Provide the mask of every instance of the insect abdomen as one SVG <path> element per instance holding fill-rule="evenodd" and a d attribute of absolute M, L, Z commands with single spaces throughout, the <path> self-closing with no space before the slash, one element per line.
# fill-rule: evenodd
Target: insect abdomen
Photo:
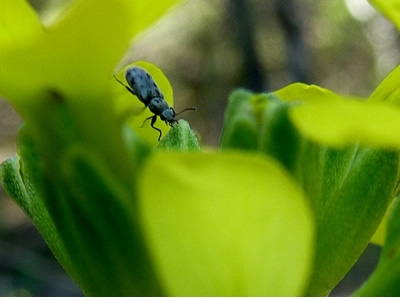
<path fill-rule="evenodd" d="M 147 106 L 151 100 L 156 97 L 163 98 L 164 97 L 154 80 L 145 70 L 139 67 L 131 67 L 126 70 L 125 74 L 126 80 L 136 95 L 139 99 L 141 101 Z"/>

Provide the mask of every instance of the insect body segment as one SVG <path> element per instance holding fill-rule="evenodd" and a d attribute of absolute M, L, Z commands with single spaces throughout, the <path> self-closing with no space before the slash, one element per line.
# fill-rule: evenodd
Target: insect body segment
<path fill-rule="evenodd" d="M 187 110 L 196 110 L 196 108 L 188 108 L 177 114 L 176 114 L 174 109 L 167 104 L 161 91 L 150 74 L 140 67 L 131 67 L 126 70 L 125 75 L 126 80 L 129 86 L 127 86 L 114 76 L 117 81 L 133 94 L 137 96 L 138 98 L 155 115 L 151 116 L 144 121 L 151 119 L 151 127 L 158 131 L 160 134 L 158 140 L 161 140 L 162 133 L 160 129 L 154 126 L 158 115 L 161 120 L 173 127 L 173 124 L 179 122 L 175 118 L 177 115 Z"/>

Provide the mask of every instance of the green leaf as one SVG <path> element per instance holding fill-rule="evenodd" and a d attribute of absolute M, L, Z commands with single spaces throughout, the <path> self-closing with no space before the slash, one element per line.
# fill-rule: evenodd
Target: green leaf
<path fill-rule="evenodd" d="M 272 101 L 269 98 L 269 102 L 264 110 L 264 114 L 260 134 L 259 149 L 264 153 L 272 156 L 280 161 L 288 170 L 293 172 L 296 169 L 299 158 L 299 152 L 302 140 L 289 118 L 289 113 L 292 107 L 297 105 L 297 103 L 289 103 L 283 102 L 279 99 Z"/>
<path fill-rule="evenodd" d="M 255 95 L 251 92 L 243 89 L 238 89 L 231 94 L 229 98 L 229 103 L 225 113 L 224 125 L 221 137 L 221 149 L 234 148 L 248 150 L 254 150 L 257 148 L 258 130 L 258 126 L 250 102 L 251 98 Z"/>
<path fill-rule="evenodd" d="M 4 162 L 0 167 L 1 184 L 10 196 L 14 199 L 27 215 L 31 217 L 34 224 L 41 234 L 54 255 L 68 273 L 73 277 L 78 278 L 78 273 L 65 249 L 64 245 L 56 229 L 54 222 L 50 216 L 36 184 L 41 180 L 41 168 L 39 164 L 37 151 L 25 128 L 22 128 L 19 132 L 19 149 L 20 155 L 24 158 L 11 158 Z"/>
<path fill-rule="evenodd" d="M 184 120 L 179 120 L 179 123 L 175 124 L 173 128 L 171 128 L 170 132 L 161 140 L 158 147 L 160 150 L 175 151 L 200 151 L 200 146 L 197 139 L 195 135 L 192 131 L 188 123 Z"/>
<path fill-rule="evenodd" d="M 400 120 L 400 116 L 397 108 L 386 104 L 362 101 L 351 98 L 346 99 L 327 90 L 302 84 L 293 84 L 275 93 L 285 101 L 292 102 L 296 100 L 302 104 L 291 108 L 289 115 L 295 126 L 305 139 L 298 154 L 298 164 L 294 174 L 315 206 L 317 234 L 316 260 L 308 295 L 315 296 L 328 295 L 332 288 L 342 279 L 364 250 L 383 217 L 387 207 L 393 197 L 398 171 L 398 154 L 394 152 L 386 152 L 359 146 L 359 144 L 386 147 L 395 145 L 399 142 L 394 141 L 396 125 Z"/>
<path fill-rule="evenodd" d="M 327 296 L 334 286 L 339 282 L 355 263 L 366 247 L 381 221 L 393 196 L 395 186 L 397 182 L 398 166 L 399 161 L 397 153 L 354 147 L 350 147 L 344 150 L 335 150 L 329 149 L 325 151 L 320 180 L 322 184 L 320 194 L 320 198 L 317 203 L 316 214 L 317 241 L 316 248 L 315 265 L 309 293 L 312 296 Z"/>
<path fill-rule="evenodd" d="M 296 101 L 291 103 L 283 102 L 274 94 L 254 94 L 243 89 L 239 89 L 232 93 L 229 99 L 229 104 L 227 109 L 221 141 L 221 149 L 227 149 L 232 148 L 258 151 L 274 157 L 282 163 L 288 170 L 294 170 L 297 164 L 300 138 L 296 130 L 289 119 L 288 114 L 291 107 L 297 105 Z"/>
<path fill-rule="evenodd" d="M 400 281 L 400 223 L 400 203 L 398 198 L 394 204 L 389 216 L 386 240 L 382 251 L 380 260 L 377 267 L 371 276 L 364 284 L 353 296 L 383 297 L 391 296 L 395 297 L 400 295 L 400 289 L 399 285 Z"/>
<path fill-rule="evenodd" d="M 400 3 L 396 0 L 368 0 L 384 15 L 395 25 L 398 30 L 400 30 Z"/>
<path fill-rule="evenodd" d="M 27 125 L 32 136 L 43 159 L 43 169 L 55 179 L 59 173 L 61 159 L 71 146 L 78 145 L 83 145 L 88 149 L 96 150 L 96 152 L 108 165 L 113 174 L 122 180 L 120 182 L 131 184 L 131 178 L 133 165 L 132 158 L 129 154 L 122 134 L 121 125 L 112 114 L 108 114 L 106 109 L 102 107 L 100 101 L 98 106 L 93 107 L 89 109 L 82 104 L 82 111 L 77 113 L 68 105 L 67 100 L 64 95 L 49 91 L 48 93 L 43 93 L 41 101 L 30 107 L 31 117 L 35 115 L 35 121 L 30 119 Z M 89 110 L 91 115 L 83 116 L 82 113 Z M 120 160 L 114 160 L 117 156 Z"/>
<path fill-rule="evenodd" d="M 148 161 L 140 185 L 140 210 L 151 253 L 167 294 L 171 296 L 299 296 L 303 294 L 308 281 L 313 255 L 313 219 L 307 203 L 300 191 L 282 168 L 272 160 L 260 155 L 233 152 L 211 153 L 167 153 L 159 152 Z"/>
<path fill-rule="evenodd" d="M 31 201 L 26 190 L 20 174 L 20 168 L 19 163 L 17 158 L 10 158 L 3 162 L 0 166 L 1 181 L 2 185 L 6 191 L 18 204 L 29 216 L 31 211 L 30 205 Z"/>
<path fill-rule="evenodd" d="M 162 295 L 157 278 L 152 267 L 137 215 L 137 201 L 135 187 L 127 192 L 121 183 L 117 182 L 108 169 L 94 154 L 79 148 L 74 148 L 66 155 L 61 165 L 62 170 L 61 180 L 56 182 L 49 179 L 47 185 L 46 203 L 54 217 L 67 251 L 73 259 L 74 267 L 80 272 L 78 282 L 85 293 L 90 296 L 157 296 Z"/>

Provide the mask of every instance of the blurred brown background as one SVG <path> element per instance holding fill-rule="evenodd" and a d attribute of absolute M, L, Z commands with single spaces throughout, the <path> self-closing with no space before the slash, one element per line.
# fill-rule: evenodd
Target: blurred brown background
<path fill-rule="evenodd" d="M 178 111 L 189 106 L 196 106 L 199 111 L 183 116 L 201 136 L 203 145 L 218 146 L 223 120 L 224 111 L 230 91 L 237 87 L 245 87 L 257 91 L 273 91 L 297 81 L 316 84 L 342 94 L 352 94 L 360 96 L 368 96 L 387 73 L 397 66 L 400 59 L 399 35 L 392 25 L 368 5 L 366 0 L 194 0 L 189 0 L 167 15 L 149 31 L 144 33 L 136 40 L 121 64 L 139 60 L 148 60 L 162 69 L 174 87 L 175 107 Z M 78 296 L 82 293 L 58 265 L 30 221 L 0 187 L 0 296 L 22 295 L 45 296 Z M 16 154 L 15 137 L 20 120 L 8 104 L 0 99 L 0 161 Z M 337 295 L 347 295 L 356 289 L 368 275 L 376 263 L 380 251 L 380 247 L 370 246 L 352 271 L 332 294 Z M 29 0 L 39 13 L 46 17 L 55 7 L 68 3 L 60 0 Z"/>

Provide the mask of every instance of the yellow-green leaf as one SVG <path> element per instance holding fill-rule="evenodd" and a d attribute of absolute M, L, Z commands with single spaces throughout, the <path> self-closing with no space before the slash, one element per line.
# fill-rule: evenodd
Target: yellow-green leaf
<path fill-rule="evenodd" d="M 400 66 L 398 66 L 388 75 L 384 79 L 369 97 L 369 101 L 374 102 L 382 102 L 393 103 L 399 105 L 400 103 Z"/>
<path fill-rule="evenodd" d="M 400 30 L 400 2 L 397 0 L 369 0 L 376 8 L 392 22 L 394 23 L 398 30 Z"/>
<path fill-rule="evenodd" d="M 181 0 L 165 0 L 161 1 L 153 0 L 148 1 L 130 1 L 134 3 L 134 17 L 133 15 L 134 29 L 133 34 L 137 34 L 145 29 L 150 25 L 169 9 L 178 3 L 183 1 Z M 158 41 L 154 41 L 155 43 Z"/>
<path fill-rule="evenodd" d="M 274 92 L 281 100 L 290 102 L 295 101 L 300 101 L 308 103 L 318 103 L 324 101 L 333 101 L 341 97 L 331 91 L 320 87 L 315 85 L 309 85 L 301 83 L 294 83 Z"/>
<path fill-rule="evenodd" d="M 96 95 L 102 94 L 112 75 L 112 71 L 127 47 L 131 38 L 130 21 L 132 16 L 131 11 L 132 4 L 128 5 L 126 0 L 112 1 L 101 1 L 87 0 L 77 2 L 62 19 L 31 43 L 25 43 L 11 52 L 5 52 L 0 55 L 0 63 L 2 67 L 0 70 L 1 94 L 13 103 L 20 112 L 24 102 L 30 102 L 45 90 L 56 91 L 71 99 L 81 103 L 83 98 L 89 94 Z M 0 10 L 3 8 L 0 2 Z"/>
<path fill-rule="evenodd" d="M 179 0 L 162 1 L 138 1 L 124 0 L 112 1 L 82 0 L 76 2 L 63 16 L 60 20 L 46 30 L 45 34 L 36 39 L 32 44 L 24 44 L 16 51 L 6 53 L 0 56 L 0 80 L 2 84 L 0 93 L 15 104 L 36 96 L 45 89 L 57 90 L 72 97 L 75 101 L 82 102 L 82 98 L 86 95 L 102 95 L 111 83 L 112 72 L 125 51 L 134 35 L 155 21 L 165 10 Z M 0 6 L 0 12 L 4 5 L 1 1 Z M 146 16 L 138 16 L 145 12 Z"/>
<path fill-rule="evenodd" d="M 323 102 L 316 104 L 299 106 L 293 109 L 291 113 L 292 120 L 300 132 L 311 139 L 320 143 L 335 147 L 339 147 L 354 143 L 358 143 L 365 145 L 396 149 L 400 149 L 400 109 L 394 106 L 383 103 L 362 102 L 344 99 L 340 101 L 330 102 Z"/>
<path fill-rule="evenodd" d="M 140 182 L 142 220 L 155 263 L 167 294 L 174 296 L 298 296 L 303 294 L 309 277 L 313 252 L 313 220 L 308 204 L 301 192 L 281 166 L 266 157 L 233 152 L 213 153 L 160 153 L 150 158 Z"/>
<path fill-rule="evenodd" d="M 388 209 L 386 214 L 385 215 L 376 231 L 372 237 L 370 242 L 377 245 L 382 246 L 383 246 L 387 229 L 387 225 L 388 211 L 389 213 L 390 209 Z"/>
<path fill-rule="evenodd" d="M 0 6 L 0 46 L 0 53 L 6 50 L 10 51 L 10 49 L 26 44 L 35 39 L 43 33 L 43 29 L 40 23 L 40 21 L 36 13 L 25 0 L 2 0 Z"/>

